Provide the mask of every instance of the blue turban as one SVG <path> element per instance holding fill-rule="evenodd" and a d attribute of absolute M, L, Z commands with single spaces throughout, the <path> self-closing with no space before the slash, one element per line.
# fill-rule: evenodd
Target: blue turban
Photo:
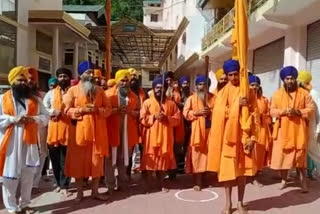
<path fill-rule="evenodd" d="M 249 76 L 249 84 L 256 83 L 259 85 L 261 85 L 261 81 L 259 77 L 254 75 L 250 75 L 252 76 Z"/>
<path fill-rule="evenodd" d="M 53 77 L 52 77 L 48 80 L 48 84 L 49 86 L 54 83 L 54 84 L 58 84 L 58 79 Z"/>
<path fill-rule="evenodd" d="M 184 76 L 179 79 L 179 84 L 182 85 L 185 81 L 189 82 L 189 80 L 187 76 Z"/>
<path fill-rule="evenodd" d="M 289 76 L 291 76 L 295 78 L 296 80 L 298 76 L 298 70 L 293 66 L 287 66 L 283 68 L 282 68 L 280 72 L 280 77 L 282 80 L 283 82 L 285 78 Z"/>
<path fill-rule="evenodd" d="M 240 71 L 240 65 L 238 61 L 236 60 L 230 59 L 226 61 L 225 60 L 223 67 L 224 72 L 227 74 L 231 72 Z"/>
<path fill-rule="evenodd" d="M 152 83 L 152 88 L 155 88 L 157 86 L 155 85 L 161 84 L 162 85 L 163 84 L 163 80 L 162 76 L 159 76 L 155 78 Z"/>
<path fill-rule="evenodd" d="M 211 83 L 210 79 L 206 79 L 206 76 L 204 75 L 198 75 L 196 79 L 195 84 L 197 85 L 202 82 L 207 83 L 208 83 L 209 88 Z"/>
<path fill-rule="evenodd" d="M 82 61 L 84 62 L 80 62 L 78 66 L 78 73 L 80 76 L 85 72 L 90 69 L 93 69 L 92 63 L 88 61 Z"/>

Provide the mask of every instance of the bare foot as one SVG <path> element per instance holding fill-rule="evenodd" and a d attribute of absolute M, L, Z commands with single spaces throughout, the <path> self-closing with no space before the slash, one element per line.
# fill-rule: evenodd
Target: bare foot
<path fill-rule="evenodd" d="M 301 187 L 301 192 L 304 193 L 308 193 L 309 192 L 306 180 L 305 178 L 303 182 L 302 180 Z"/>
<path fill-rule="evenodd" d="M 54 192 L 59 193 L 61 189 L 62 188 L 58 187 L 54 190 Z"/>
<path fill-rule="evenodd" d="M 197 185 L 193 187 L 194 191 L 201 191 L 201 187 Z"/>
<path fill-rule="evenodd" d="M 282 180 L 279 188 L 281 190 L 285 189 L 287 186 L 287 182 L 284 180 Z"/>
<path fill-rule="evenodd" d="M 83 199 L 84 198 L 83 193 L 79 193 L 78 191 L 77 196 L 74 201 L 77 203 L 80 203 Z"/>
<path fill-rule="evenodd" d="M 238 203 L 237 208 L 239 214 L 248 214 L 248 211 L 242 204 Z"/>
<path fill-rule="evenodd" d="M 62 194 L 67 197 L 73 196 L 71 195 L 73 194 L 66 189 L 63 189 L 59 192 Z"/>
<path fill-rule="evenodd" d="M 108 201 L 110 197 L 107 195 L 106 194 L 102 195 L 98 194 L 94 194 L 93 196 L 92 194 L 92 198 L 95 200 L 104 201 Z"/>
<path fill-rule="evenodd" d="M 222 210 L 221 213 L 222 214 L 231 214 L 232 212 L 232 208 L 226 208 Z"/>
<path fill-rule="evenodd" d="M 262 185 L 257 179 L 254 179 L 253 182 L 254 185 L 261 188 L 263 187 L 263 183 Z"/>
<path fill-rule="evenodd" d="M 162 189 L 162 192 L 167 193 L 169 192 L 169 189 L 164 187 L 160 188 Z"/>

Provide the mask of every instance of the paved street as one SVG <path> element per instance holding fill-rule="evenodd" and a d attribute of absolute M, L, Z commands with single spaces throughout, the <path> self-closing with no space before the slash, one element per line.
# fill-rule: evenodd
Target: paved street
<path fill-rule="evenodd" d="M 219 187 L 209 188 L 201 192 L 195 192 L 192 190 L 181 192 L 181 190 L 190 188 L 191 180 L 191 176 L 181 175 L 173 182 L 169 193 L 156 192 L 146 195 L 142 193 L 141 183 L 135 181 L 128 192 L 116 192 L 111 200 L 106 203 L 92 200 L 88 197 L 80 204 L 75 204 L 72 200 L 75 196 L 67 198 L 57 193 L 52 192 L 51 183 L 45 183 L 46 188 L 43 189 L 44 193 L 35 196 L 32 202 L 31 206 L 36 208 L 41 213 L 54 213 L 58 214 L 75 213 L 88 213 L 137 214 L 143 214 L 147 213 L 158 214 L 193 214 L 197 213 L 206 214 L 220 213 L 224 203 L 223 192 L 223 188 Z M 294 183 L 290 184 L 290 187 L 282 191 L 278 190 L 279 181 L 272 172 L 265 172 L 262 180 L 265 187 L 260 188 L 251 184 L 247 185 L 247 192 L 245 200 L 251 213 L 270 213 L 274 214 L 278 213 L 285 214 L 314 214 L 319 213 L 320 207 L 320 181 L 310 181 L 310 192 L 307 194 L 302 194 Z M 1 203 L 0 208 L 0 213 L 6 213 Z M 236 190 L 233 193 L 233 199 L 236 200 Z M 86 197 L 91 192 L 86 191 Z M 134 180 L 139 180 L 137 175 Z M 100 190 L 106 191 L 105 188 Z"/>

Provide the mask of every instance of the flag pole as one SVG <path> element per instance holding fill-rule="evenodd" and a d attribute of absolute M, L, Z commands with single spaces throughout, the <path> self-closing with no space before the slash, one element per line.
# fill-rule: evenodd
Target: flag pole
<path fill-rule="evenodd" d="M 207 90 L 205 94 L 204 105 L 205 106 L 207 106 L 208 102 L 209 85 L 209 78 L 208 80 L 209 76 L 209 56 L 205 56 L 205 72 L 206 82 Z"/>
<path fill-rule="evenodd" d="M 111 63 L 111 0 L 106 0 L 105 7 L 106 25 L 105 47 L 105 57 L 106 71 L 106 75 L 107 79 L 110 79 L 111 77 L 112 66 Z"/>

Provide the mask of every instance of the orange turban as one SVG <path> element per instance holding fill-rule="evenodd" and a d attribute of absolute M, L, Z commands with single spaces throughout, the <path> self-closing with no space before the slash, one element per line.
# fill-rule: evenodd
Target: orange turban
<path fill-rule="evenodd" d="M 115 79 L 110 79 L 107 81 L 107 85 L 108 87 L 112 87 L 117 84 L 116 83 Z"/>
<path fill-rule="evenodd" d="M 102 76 L 101 70 L 99 69 L 94 69 L 94 77 L 97 78 L 101 78 Z"/>
<path fill-rule="evenodd" d="M 26 69 L 31 76 L 32 76 L 33 80 L 37 83 L 39 81 L 38 72 L 35 68 L 31 67 L 26 67 Z"/>

